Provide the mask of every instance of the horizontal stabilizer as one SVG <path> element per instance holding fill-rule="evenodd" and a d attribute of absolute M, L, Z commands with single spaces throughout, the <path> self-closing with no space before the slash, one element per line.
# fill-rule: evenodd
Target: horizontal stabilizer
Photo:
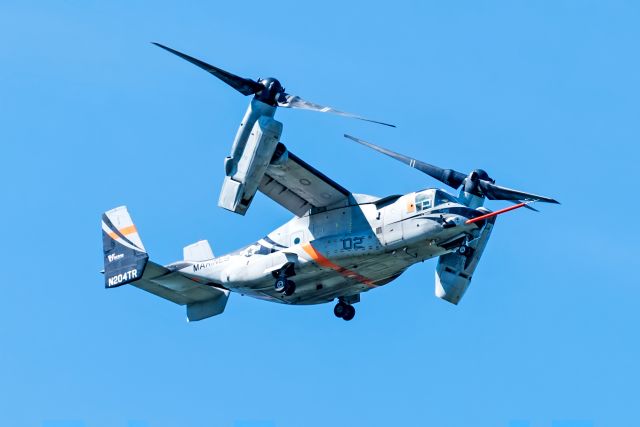
<path fill-rule="evenodd" d="M 229 291 L 212 283 L 200 282 L 183 274 L 178 270 L 192 264 L 186 263 L 177 263 L 166 267 L 150 261 L 136 228 L 125 206 L 121 206 L 104 213 L 102 219 L 105 286 L 109 288 L 129 284 L 177 304 L 187 306 L 187 317 L 189 321 L 198 321 L 222 313 L 226 307 Z M 213 259 L 213 254 L 207 241 L 203 240 L 183 248 L 186 261 L 201 261 Z"/>
<path fill-rule="evenodd" d="M 189 321 L 198 321 L 222 313 L 225 309 L 229 294 L 228 290 L 216 287 L 211 284 L 199 283 L 177 271 L 173 271 L 156 263 L 149 261 L 142 279 L 131 283 L 136 287 L 177 304 L 187 306 L 187 317 Z"/>

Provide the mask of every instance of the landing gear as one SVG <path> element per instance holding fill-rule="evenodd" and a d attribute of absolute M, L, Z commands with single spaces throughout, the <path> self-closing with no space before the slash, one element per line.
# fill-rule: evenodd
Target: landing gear
<path fill-rule="evenodd" d="M 347 304 L 343 303 L 344 302 L 339 302 L 334 308 L 334 315 L 339 318 L 342 318 L 346 310 Z"/>
<path fill-rule="evenodd" d="M 469 258 L 473 255 L 474 251 L 473 247 L 468 246 L 466 242 L 465 242 L 457 249 L 457 253 L 468 258 Z"/>
<path fill-rule="evenodd" d="M 295 282 L 287 278 L 295 275 L 294 265 L 292 262 L 286 264 L 279 270 L 275 271 L 272 273 L 276 280 L 274 286 L 275 291 L 282 294 L 287 297 L 292 295 L 295 293 L 296 287 Z"/>
<path fill-rule="evenodd" d="M 295 282 L 289 280 L 284 277 L 279 277 L 276 281 L 274 287 L 277 292 L 281 293 L 285 296 L 290 296 L 294 294 L 296 287 Z"/>
<path fill-rule="evenodd" d="M 276 292 L 283 293 L 286 287 L 286 281 L 287 283 L 286 277 L 282 277 L 277 279 L 274 286 Z"/>
<path fill-rule="evenodd" d="M 457 249 L 457 253 L 460 255 L 467 256 L 470 251 L 471 248 L 465 244 L 463 244 Z"/>
<path fill-rule="evenodd" d="M 342 317 L 345 321 L 349 321 L 353 319 L 355 315 L 356 312 L 354 307 L 351 305 L 347 305 L 347 309 L 343 316 Z"/>
<path fill-rule="evenodd" d="M 286 283 L 285 290 L 284 288 L 283 294 L 286 296 L 290 296 L 294 294 L 295 292 L 296 287 L 295 282 L 291 281 L 292 280 L 287 280 Z"/>
<path fill-rule="evenodd" d="M 334 314 L 336 317 L 344 319 L 345 321 L 349 321 L 353 319 L 355 315 L 355 308 L 351 305 L 341 301 L 334 307 Z"/>

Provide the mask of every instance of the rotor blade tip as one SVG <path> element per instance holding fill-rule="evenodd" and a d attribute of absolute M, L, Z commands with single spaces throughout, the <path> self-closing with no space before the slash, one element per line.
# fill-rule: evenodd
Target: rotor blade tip
<path fill-rule="evenodd" d="M 553 204 L 558 204 L 558 205 L 562 204 L 558 201 L 554 199 L 548 198 L 544 198 L 546 199 L 538 199 L 534 201 L 539 202 L 541 202 Z"/>
<path fill-rule="evenodd" d="M 361 118 L 359 117 L 360 120 L 362 120 L 377 124 L 389 127 L 395 128 L 397 127 L 396 125 L 378 121 L 365 118 Z"/>
<path fill-rule="evenodd" d="M 160 43 L 156 42 L 152 42 L 150 43 L 164 50 L 171 52 L 173 52 L 174 51 L 170 48 Z"/>
<path fill-rule="evenodd" d="M 543 198 L 545 199 L 541 199 L 535 200 L 539 202 L 544 202 L 554 204 L 560 204 L 560 202 L 554 199 L 550 198 Z"/>

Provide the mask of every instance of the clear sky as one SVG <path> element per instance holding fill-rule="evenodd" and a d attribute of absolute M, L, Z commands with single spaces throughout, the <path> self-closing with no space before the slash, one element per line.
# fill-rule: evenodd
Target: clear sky
<path fill-rule="evenodd" d="M 246 427 L 351 426 L 598 427 L 637 425 L 640 369 L 637 195 L 640 77 L 638 49 L 640 9 L 637 2 L 592 1 L 196 2 L 3 1 L 0 5 L 0 147 L 2 194 L 0 333 L 0 426 Z M 206 237 L 218 255 L 254 241 L 291 217 L 287 211 L 259 194 L 245 218 L 216 207 L 225 158 L 248 100 L 201 70 L 149 44 L 159 41 L 248 78 L 277 76 L 287 89 L 308 99 L 397 124 L 394 129 L 301 111 L 279 111 L 276 117 L 284 123 L 283 140 L 291 150 L 351 191 L 382 196 L 436 186 L 435 180 L 341 138 L 347 132 L 432 163 L 465 171 L 484 167 L 499 184 L 556 197 L 562 206 L 539 206 L 541 213 L 519 210 L 500 217 L 471 287 L 457 308 L 433 296 L 435 259 L 414 267 L 394 283 L 363 295 L 355 320 L 347 323 L 333 317 L 331 305 L 288 307 L 232 295 L 224 315 L 188 325 L 183 309 L 131 287 L 103 289 L 100 213 L 121 204 L 128 205 L 152 259 L 165 264 L 180 259 L 183 246 Z M 493 210 L 507 205 L 491 201 Z"/>

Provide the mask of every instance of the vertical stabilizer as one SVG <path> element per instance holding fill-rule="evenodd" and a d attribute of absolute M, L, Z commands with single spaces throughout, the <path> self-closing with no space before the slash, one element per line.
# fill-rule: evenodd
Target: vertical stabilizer
<path fill-rule="evenodd" d="M 148 260 L 148 256 L 135 226 L 125 206 L 121 206 L 106 212 L 102 216 L 102 227 L 104 262 L 105 287 L 109 288 L 123 285 L 141 279 Z"/>
<path fill-rule="evenodd" d="M 214 255 L 210 246 L 209 242 L 206 240 L 202 240 L 187 246 L 183 248 L 183 257 L 185 261 L 192 261 L 197 262 L 210 260 L 214 258 Z"/>

